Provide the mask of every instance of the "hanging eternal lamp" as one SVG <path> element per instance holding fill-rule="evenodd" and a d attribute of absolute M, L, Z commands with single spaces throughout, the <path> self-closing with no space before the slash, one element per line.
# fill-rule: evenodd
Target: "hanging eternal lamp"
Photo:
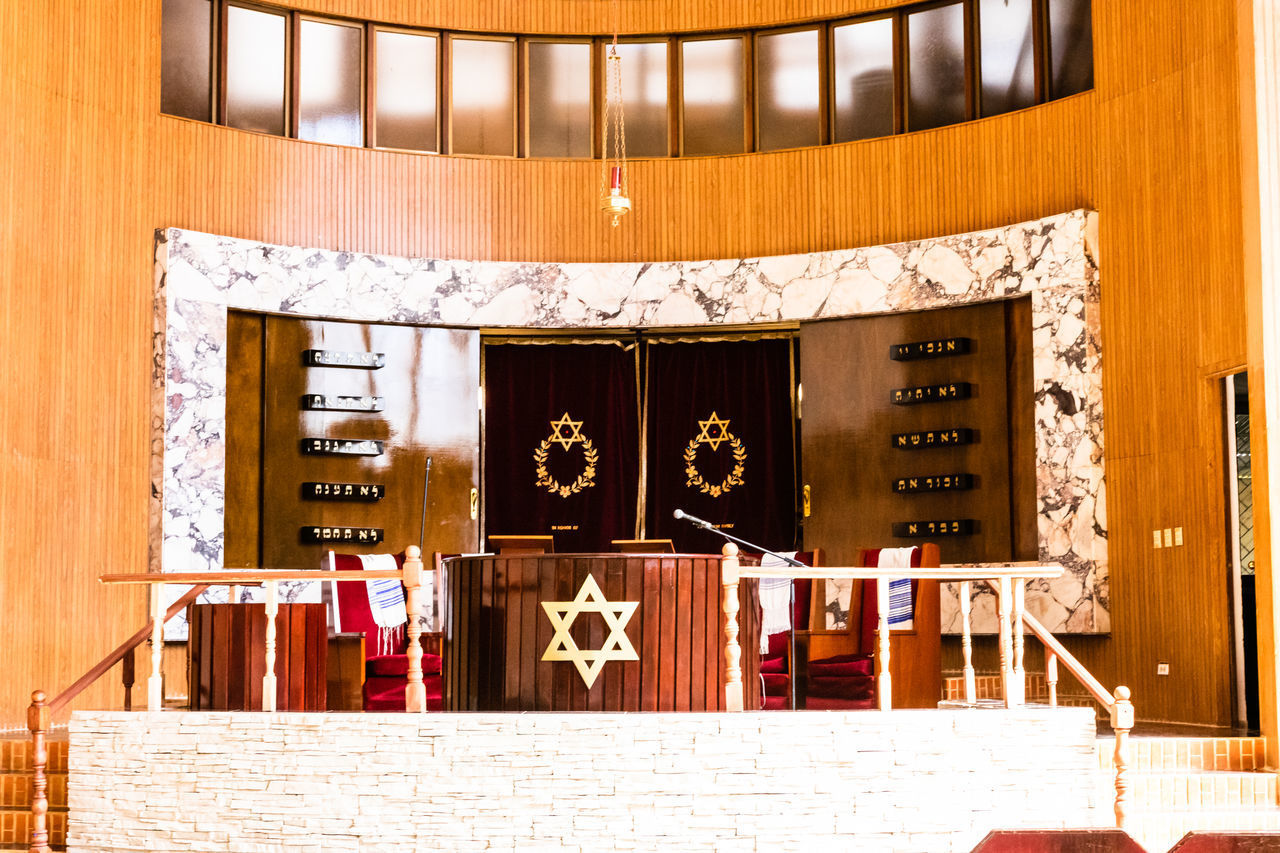
<path fill-rule="evenodd" d="M 621 86 L 621 59 L 617 52 L 617 31 L 606 60 L 606 87 L 602 131 L 601 209 L 612 218 L 612 227 L 617 227 L 621 217 L 631 211 L 631 201 L 629 195 L 625 151 L 625 130 Z"/>

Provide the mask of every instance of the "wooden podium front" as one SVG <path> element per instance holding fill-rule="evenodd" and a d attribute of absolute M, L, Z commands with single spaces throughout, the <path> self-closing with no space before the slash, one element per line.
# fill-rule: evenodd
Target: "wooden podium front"
<path fill-rule="evenodd" d="M 724 669 L 719 555 L 635 554 L 544 554 L 540 555 L 459 557 L 444 561 L 449 592 L 445 646 L 445 707 L 452 711 L 715 711 L 724 709 Z M 754 583 L 739 586 L 741 664 L 746 708 L 760 708 L 758 599 Z M 560 648 L 562 657 L 585 651 L 582 667 L 590 667 L 592 652 L 604 649 L 606 658 L 589 688 L 573 660 L 543 660 L 550 646 Z M 545 602 L 572 639 L 572 648 L 555 642 L 556 629 Z M 622 624 L 626 642 L 608 643 L 614 633 L 600 608 Z M 605 603 L 601 605 L 586 582 L 591 577 Z M 628 642 L 637 659 L 626 660 Z"/>
<path fill-rule="evenodd" d="M 262 679 L 265 669 L 266 606 L 260 604 L 199 604 L 189 607 L 188 680 L 191 710 L 262 710 Z M 327 683 L 327 611 L 323 603 L 279 604 L 276 625 L 277 710 L 284 711 L 326 711 Z"/>

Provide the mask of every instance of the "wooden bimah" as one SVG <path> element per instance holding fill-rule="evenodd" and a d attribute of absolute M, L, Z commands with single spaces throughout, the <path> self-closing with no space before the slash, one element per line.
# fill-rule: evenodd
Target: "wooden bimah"
<path fill-rule="evenodd" d="M 454 711 L 725 711 L 725 667 L 721 629 L 723 617 L 720 555 L 679 554 L 600 554 L 487 555 L 452 558 L 445 562 L 449 588 L 447 617 L 445 707 Z M 740 587 L 742 666 L 746 708 L 761 707 L 757 654 L 759 639 L 758 600 L 754 583 Z"/>

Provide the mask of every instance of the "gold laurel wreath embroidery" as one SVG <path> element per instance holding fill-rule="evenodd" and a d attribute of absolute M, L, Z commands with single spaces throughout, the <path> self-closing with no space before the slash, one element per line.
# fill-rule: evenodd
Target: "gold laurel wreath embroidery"
<path fill-rule="evenodd" d="M 546 463 L 551 443 L 551 438 L 543 440 L 534 452 L 533 457 L 536 464 L 535 472 L 538 478 L 534 485 L 538 487 L 545 487 L 549 493 L 565 498 L 595 485 L 594 480 L 598 458 L 598 453 L 589 439 L 583 437 L 581 441 L 583 446 L 584 470 L 571 485 L 562 485 L 552 477 L 546 467 Z"/>
<path fill-rule="evenodd" d="M 687 486 L 696 488 L 702 493 L 706 493 L 715 498 L 730 491 L 735 486 L 744 484 L 743 476 L 747 454 L 741 441 L 736 437 L 731 437 L 729 443 L 736 464 L 727 477 L 718 485 L 707 483 L 696 468 L 697 439 L 691 441 L 684 451 L 683 458 L 686 464 Z"/>

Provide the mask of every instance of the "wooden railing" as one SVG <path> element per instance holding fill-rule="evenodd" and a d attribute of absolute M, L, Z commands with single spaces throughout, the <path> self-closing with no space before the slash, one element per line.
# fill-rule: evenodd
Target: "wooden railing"
<path fill-rule="evenodd" d="M 50 702 L 43 690 L 34 691 L 28 713 L 28 725 L 32 739 L 32 780 L 30 853 L 49 853 L 47 822 L 47 737 L 51 729 L 52 716 L 119 661 L 125 661 L 126 710 L 132 710 L 128 689 L 133 685 L 132 651 L 149 637 L 151 644 L 151 670 L 148 679 L 148 710 L 161 711 L 163 704 L 162 672 L 163 626 L 211 586 L 266 586 L 265 673 L 263 677 L 263 711 L 276 711 L 276 617 L 278 613 L 278 583 L 282 581 L 363 581 L 390 578 L 400 579 L 406 589 L 408 680 L 405 705 L 410 712 L 426 712 L 426 695 L 422 669 L 421 623 L 417 616 L 421 611 L 423 570 L 420 548 L 408 546 L 402 570 L 335 571 L 313 570 L 235 570 L 212 572 L 102 575 L 100 583 L 150 584 L 150 622 Z M 164 609 L 162 589 L 168 585 L 192 585 L 175 603 Z"/>
<path fill-rule="evenodd" d="M 1045 627 L 1025 610 L 1025 583 L 1028 579 L 1058 577 L 1063 571 L 1061 566 L 1030 563 L 946 565 L 937 568 L 741 567 L 736 546 L 729 542 L 723 549 L 722 574 L 726 677 L 726 710 L 743 711 L 743 688 L 741 678 L 741 651 L 738 641 L 738 587 L 740 578 L 782 577 L 881 580 L 877 585 L 879 617 L 875 658 L 878 704 L 881 710 L 892 709 L 892 684 L 889 615 L 889 580 L 897 578 L 931 579 L 959 584 L 965 704 L 976 705 L 976 680 L 972 664 L 971 595 L 973 582 L 988 583 L 998 595 L 998 633 L 1004 706 L 1012 709 L 1025 705 L 1024 628 L 1029 629 L 1044 644 L 1046 652 L 1046 679 L 1050 684 L 1050 705 L 1056 705 L 1057 660 L 1061 660 L 1099 702 L 1109 710 L 1115 736 L 1116 795 L 1115 806 L 1116 826 L 1124 828 L 1127 803 L 1127 738 L 1135 720 L 1128 687 L 1120 686 L 1110 694 Z"/>

